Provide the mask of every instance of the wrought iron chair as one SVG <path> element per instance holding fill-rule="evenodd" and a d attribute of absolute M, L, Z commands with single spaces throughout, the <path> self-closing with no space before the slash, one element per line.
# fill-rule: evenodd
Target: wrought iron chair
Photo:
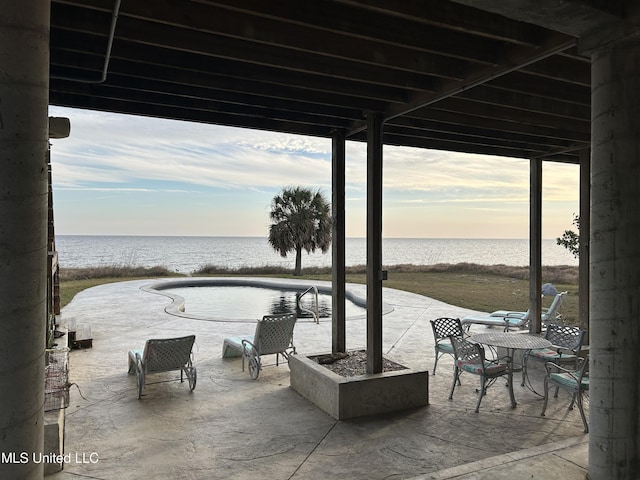
<path fill-rule="evenodd" d="M 454 352 L 450 337 L 452 336 L 463 337 L 463 329 L 459 318 L 442 317 L 430 321 L 432 327 L 434 339 L 435 359 L 433 369 L 433 375 L 435 375 L 438 362 L 440 357 L 445 354 L 448 354 L 455 358 Z"/>
<path fill-rule="evenodd" d="M 456 384 L 460 383 L 459 378 L 462 372 L 471 373 L 480 377 L 480 386 L 475 412 L 478 413 L 483 396 L 486 394 L 486 389 L 498 378 L 509 374 L 508 361 L 507 357 L 491 360 L 486 359 L 484 346 L 471 342 L 461 337 L 452 336 L 450 338 L 453 346 L 455 358 L 455 365 L 452 385 L 449 397 L 450 401 L 452 399 Z"/>
<path fill-rule="evenodd" d="M 579 411 L 583 422 L 585 434 L 589 432 L 589 428 L 584 409 L 584 398 L 587 394 L 589 389 L 589 356 L 585 357 L 579 357 L 577 363 L 577 369 L 568 369 L 552 362 L 545 363 L 546 374 L 544 384 L 544 401 L 542 409 L 541 416 L 545 416 L 548 400 L 549 389 L 555 387 L 555 392 L 554 397 L 558 398 L 559 389 L 561 388 L 567 391 L 572 395 L 572 399 L 568 409 L 573 409 L 574 402 L 578 405 Z"/>
<path fill-rule="evenodd" d="M 161 339 L 148 339 L 143 350 L 133 350 L 128 352 L 129 374 L 136 374 L 138 399 L 140 399 L 146 383 L 147 374 L 180 370 L 180 381 L 184 382 L 184 375 L 188 378 L 190 391 L 195 390 L 197 377 L 196 368 L 193 364 L 193 355 L 192 351 L 195 340 L 195 335 L 185 336 L 185 337 Z"/>
<path fill-rule="evenodd" d="M 223 343 L 223 358 L 242 355 L 242 370 L 245 370 L 245 358 L 247 361 L 250 375 L 252 379 L 257 379 L 262 368 L 261 355 L 276 354 L 276 365 L 279 365 L 279 354 L 288 360 L 290 353 L 296 354 L 296 350 L 293 344 L 293 331 L 297 319 L 295 314 L 279 314 L 277 315 L 266 315 L 257 323 L 254 335 L 250 336 L 226 338 Z"/>
<path fill-rule="evenodd" d="M 553 344 L 547 348 L 537 349 L 526 352 L 523 357 L 522 366 L 522 386 L 530 382 L 528 376 L 528 365 L 529 361 L 552 362 L 566 366 L 570 364 L 575 367 L 583 343 L 585 332 L 579 328 L 573 326 L 554 324 L 549 324 L 546 329 L 545 338 Z M 531 388 L 535 393 L 535 389 Z"/>

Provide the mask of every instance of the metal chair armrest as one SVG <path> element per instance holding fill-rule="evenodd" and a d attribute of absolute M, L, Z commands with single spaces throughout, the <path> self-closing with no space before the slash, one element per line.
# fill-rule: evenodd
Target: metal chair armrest
<path fill-rule="evenodd" d="M 545 369 L 548 375 L 553 372 L 556 373 L 564 373 L 568 374 L 577 381 L 578 377 L 576 374 L 577 372 L 575 368 L 566 368 L 556 363 L 550 361 L 545 363 Z"/>

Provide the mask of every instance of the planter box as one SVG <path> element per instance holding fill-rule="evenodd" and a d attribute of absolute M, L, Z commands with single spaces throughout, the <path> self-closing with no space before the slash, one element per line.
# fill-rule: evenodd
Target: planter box
<path fill-rule="evenodd" d="M 428 372 L 408 369 L 349 377 L 344 377 L 315 362 L 312 358 L 300 355 L 290 355 L 289 360 L 291 388 L 336 419 L 341 420 L 365 416 L 394 412 L 406 409 L 421 407 L 428 405 Z"/>

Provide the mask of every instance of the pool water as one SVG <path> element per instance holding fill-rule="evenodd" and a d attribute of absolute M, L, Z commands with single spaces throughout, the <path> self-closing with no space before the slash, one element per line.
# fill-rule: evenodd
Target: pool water
<path fill-rule="evenodd" d="M 239 319 L 260 318 L 264 315 L 296 312 L 299 318 L 313 318 L 310 313 L 302 311 L 297 308 L 296 291 L 273 288 L 250 286 L 207 285 L 167 288 L 162 291 L 184 298 L 184 311 L 187 315 L 202 316 L 212 318 Z M 319 312 L 321 319 L 331 317 L 332 298 L 330 294 L 318 293 L 318 300 Z M 348 299 L 345 303 L 346 315 L 348 317 L 366 314 L 366 308 L 359 306 Z M 314 311 L 315 295 L 312 291 L 302 297 L 301 306 Z"/>

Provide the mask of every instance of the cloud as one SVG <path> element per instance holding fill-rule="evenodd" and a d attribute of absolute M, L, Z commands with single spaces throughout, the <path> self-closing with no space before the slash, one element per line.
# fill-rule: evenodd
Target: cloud
<path fill-rule="evenodd" d="M 257 218 L 267 210 L 272 196 L 284 185 L 307 185 L 331 194 L 331 139 L 320 138 L 82 110 L 50 107 L 50 115 L 70 117 L 71 133 L 69 138 L 52 140 L 52 155 L 54 192 L 64 193 L 65 206 L 88 201 L 92 193 L 135 196 L 138 204 L 161 204 L 168 209 L 167 194 L 176 205 L 183 201 L 185 211 L 193 209 L 195 199 L 216 210 L 217 225 L 228 215 L 230 205 L 248 205 L 241 215 L 250 216 L 248 202 L 253 202 Z M 384 220 L 405 234 L 410 230 L 430 232 L 416 222 L 414 216 L 438 215 L 438 221 L 452 223 L 451 215 L 459 216 L 457 231 L 462 230 L 464 222 L 482 224 L 498 221 L 497 214 L 510 218 L 509 209 L 521 216 L 529 213 L 523 206 L 529 202 L 529 160 L 402 147 L 385 146 L 383 164 L 384 208 L 393 212 L 394 218 Z M 547 217 L 567 218 L 567 227 L 578 206 L 578 166 L 545 162 L 543 170 L 543 195 Z M 346 145 L 346 192 L 349 221 L 355 231 L 361 231 L 366 209 L 366 143 L 349 141 Z M 239 223 L 236 219 L 228 219 L 227 235 Z"/>
<path fill-rule="evenodd" d="M 72 127 L 70 138 L 54 141 L 52 152 L 56 186 L 84 186 L 99 183 L 115 183 L 156 180 L 219 188 L 278 187 L 303 181 L 320 185 L 330 185 L 330 141 L 297 136 L 216 126 L 77 110 L 52 108 L 52 114 L 70 116 Z"/>

